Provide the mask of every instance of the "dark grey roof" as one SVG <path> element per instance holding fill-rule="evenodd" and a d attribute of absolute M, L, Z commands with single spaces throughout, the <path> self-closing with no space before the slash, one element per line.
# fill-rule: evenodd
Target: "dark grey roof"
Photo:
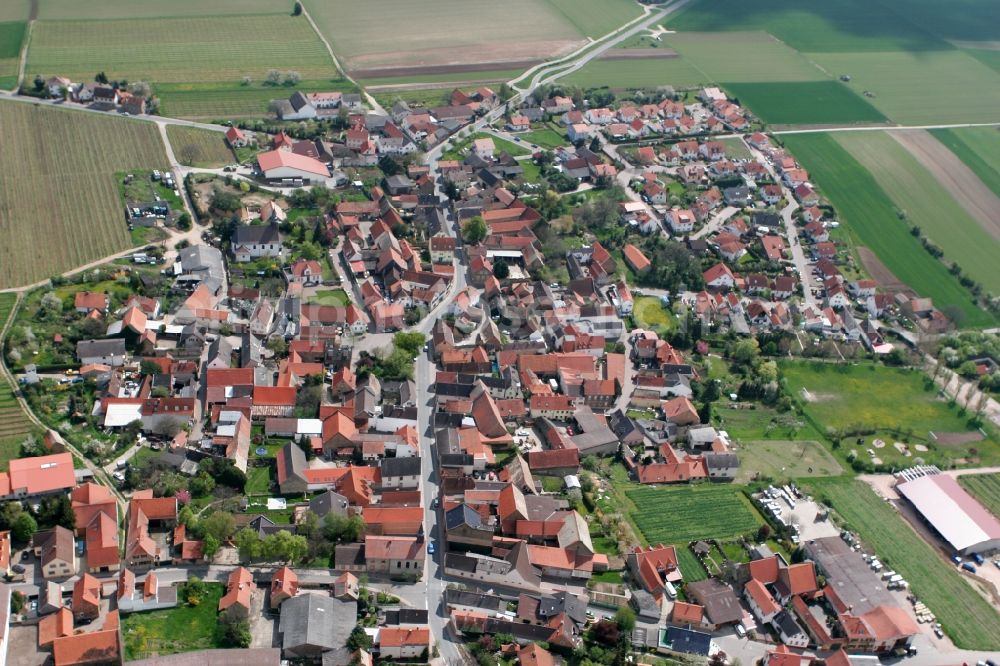
<path fill-rule="evenodd" d="M 489 610 L 498 610 L 505 606 L 506 602 L 500 597 L 495 595 L 460 589 L 446 588 L 444 595 L 445 603 L 450 606 L 479 608 Z"/>
<path fill-rule="evenodd" d="M 773 618 L 772 623 L 780 632 L 787 636 L 794 636 L 803 633 L 802 629 L 790 614 L 786 610 L 782 610 Z"/>
<path fill-rule="evenodd" d="M 421 459 L 418 455 L 411 457 L 405 457 L 385 458 L 381 460 L 379 467 L 383 478 L 388 477 L 413 476 L 421 474 Z"/>
<path fill-rule="evenodd" d="M 232 242 L 234 246 L 245 244 L 256 244 L 275 243 L 280 242 L 280 237 L 278 226 L 273 224 L 264 225 L 238 225 L 234 232 Z"/>
<path fill-rule="evenodd" d="M 781 216 L 775 213 L 764 212 L 752 213 L 751 221 L 754 226 L 760 226 L 777 227 L 782 225 L 782 220 Z"/>
<path fill-rule="evenodd" d="M 733 453 L 707 453 L 705 456 L 705 461 L 709 470 L 716 469 L 738 467 L 739 463 L 738 456 Z"/>
<path fill-rule="evenodd" d="M 619 409 L 607 415 L 608 424 L 613 432 L 621 439 L 626 437 L 637 430 L 637 426 L 633 420 L 625 414 L 623 410 Z"/>
<path fill-rule="evenodd" d="M 77 343 L 77 358 L 93 357 L 116 356 L 124 356 L 126 352 L 126 348 L 124 339 L 116 339 L 82 340 Z"/>
<path fill-rule="evenodd" d="M 331 490 L 328 490 L 313 498 L 309 503 L 309 510 L 321 518 L 330 513 L 341 516 L 346 516 L 349 502 L 345 497 Z"/>
<path fill-rule="evenodd" d="M 464 525 L 466 525 L 474 529 L 484 529 L 481 515 L 469 506 L 463 503 L 453 508 L 445 513 L 446 530 L 452 530 Z"/>
<path fill-rule="evenodd" d="M 672 651 L 708 656 L 711 642 L 711 634 L 695 631 L 688 628 L 672 627 L 667 628 L 667 641 Z"/>
<path fill-rule="evenodd" d="M 399 625 L 426 625 L 428 622 L 428 610 L 423 609 L 402 608 L 398 609 L 385 611 L 385 624 L 394 626 Z"/>
<path fill-rule="evenodd" d="M 549 596 L 544 596 L 539 599 L 539 604 L 537 612 L 541 618 L 547 618 L 552 617 L 564 612 L 572 619 L 582 625 L 586 620 L 587 604 L 575 596 L 565 591 L 559 593 Z"/>
<path fill-rule="evenodd" d="M 357 603 L 314 593 L 296 595 L 282 603 L 279 631 L 282 635 L 282 649 L 287 650 L 305 646 L 314 646 L 326 649 L 334 649 L 345 646 L 347 640 L 357 621 Z"/>
<path fill-rule="evenodd" d="M 310 103 L 303 93 L 297 91 L 288 100 L 289 104 L 297 111 L 305 107 L 310 106 Z"/>

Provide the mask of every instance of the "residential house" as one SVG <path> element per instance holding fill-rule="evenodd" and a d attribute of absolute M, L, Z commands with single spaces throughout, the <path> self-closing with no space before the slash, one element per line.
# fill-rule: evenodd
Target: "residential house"
<path fill-rule="evenodd" d="M 220 600 L 218 607 L 219 612 L 242 619 L 248 619 L 251 605 L 251 600 L 255 585 L 251 573 L 245 568 L 239 567 L 230 574 L 228 578 L 226 592 Z"/>
<path fill-rule="evenodd" d="M 32 545 L 35 556 L 39 558 L 42 574 L 45 579 L 58 578 L 64 578 L 77 574 L 77 559 L 75 543 L 73 532 L 61 526 L 57 526 L 48 530 L 35 533 L 32 539 Z"/>

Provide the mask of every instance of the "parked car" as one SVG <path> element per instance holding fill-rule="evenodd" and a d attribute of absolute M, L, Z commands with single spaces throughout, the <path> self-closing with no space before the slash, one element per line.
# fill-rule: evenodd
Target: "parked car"
<path fill-rule="evenodd" d="M 434 554 L 435 552 L 435 546 L 433 542 L 428 542 L 427 548 L 427 552 L 430 554 Z"/>

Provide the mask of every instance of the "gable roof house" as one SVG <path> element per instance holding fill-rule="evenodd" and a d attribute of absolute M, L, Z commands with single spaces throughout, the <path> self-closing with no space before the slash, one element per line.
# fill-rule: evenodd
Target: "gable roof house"
<path fill-rule="evenodd" d="M 218 611 L 244 619 L 248 618 L 250 610 L 252 593 L 255 587 L 252 575 L 245 567 L 239 567 L 231 573 L 228 579 L 226 592 L 219 602 Z"/>

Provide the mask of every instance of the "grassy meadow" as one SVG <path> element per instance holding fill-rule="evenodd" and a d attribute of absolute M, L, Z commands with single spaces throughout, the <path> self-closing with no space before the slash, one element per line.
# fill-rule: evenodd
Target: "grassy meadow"
<path fill-rule="evenodd" d="M 30 284 L 128 248 L 131 238 L 123 218 L 115 172 L 136 169 L 166 168 L 168 164 L 159 133 L 153 123 L 11 102 L 0 102 L 0 126 L 4 127 L 4 153 L 8 158 L 0 161 L 0 288 Z M 40 233 L 48 240 L 42 244 Z"/>
<path fill-rule="evenodd" d="M 224 133 L 199 128 L 176 125 L 168 125 L 167 130 L 167 135 L 175 156 L 182 165 L 205 168 L 218 168 L 233 163 L 236 158 L 226 142 Z"/>
<path fill-rule="evenodd" d="M 912 591 L 936 615 L 944 630 L 961 649 L 1000 650 L 1000 615 L 944 557 L 921 538 L 888 503 L 863 482 L 847 478 L 810 480 L 806 483 L 818 499 L 829 503 L 850 529 L 855 530 L 866 544 L 872 547 L 885 565 L 901 574 L 910 584 Z"/>
<path fill-rule="evenodd" d="M 832 135 L 866 169 L 899 209 L 906 211 L 908 224 L 919 226 L 924 234 L 943 250 L 946 261 L 957 261 L 968 275 L 993 293 L 1000 293 L 1000 273 L 997 269 L 997 258 L 1000 254 L 1000 243 L 984 229 L 978 220 L 972 217 L 920 162 L 887 132 L 841 132 Z"/>
<path fill-rule="evenodd" d="M 906 223 L 898 218 L 893 202 L 870 173 L 830 135 L 817 133 L 782 136 L 783 143 L 809 172 L 812 180 L 833 204 L 853 240 L 858 244 L 869 247 L 894 275 L 921 295 L 930 297 L 941 306 L 954 304 L 960 308 L 965 318 L 964 325 L 972 327 L 987 327 L 995 324 L 995 318 L 976 305 L 969 294 L 948 271 L 944 265 L 926 252 L 918 240 L 912 236 Z"/>

